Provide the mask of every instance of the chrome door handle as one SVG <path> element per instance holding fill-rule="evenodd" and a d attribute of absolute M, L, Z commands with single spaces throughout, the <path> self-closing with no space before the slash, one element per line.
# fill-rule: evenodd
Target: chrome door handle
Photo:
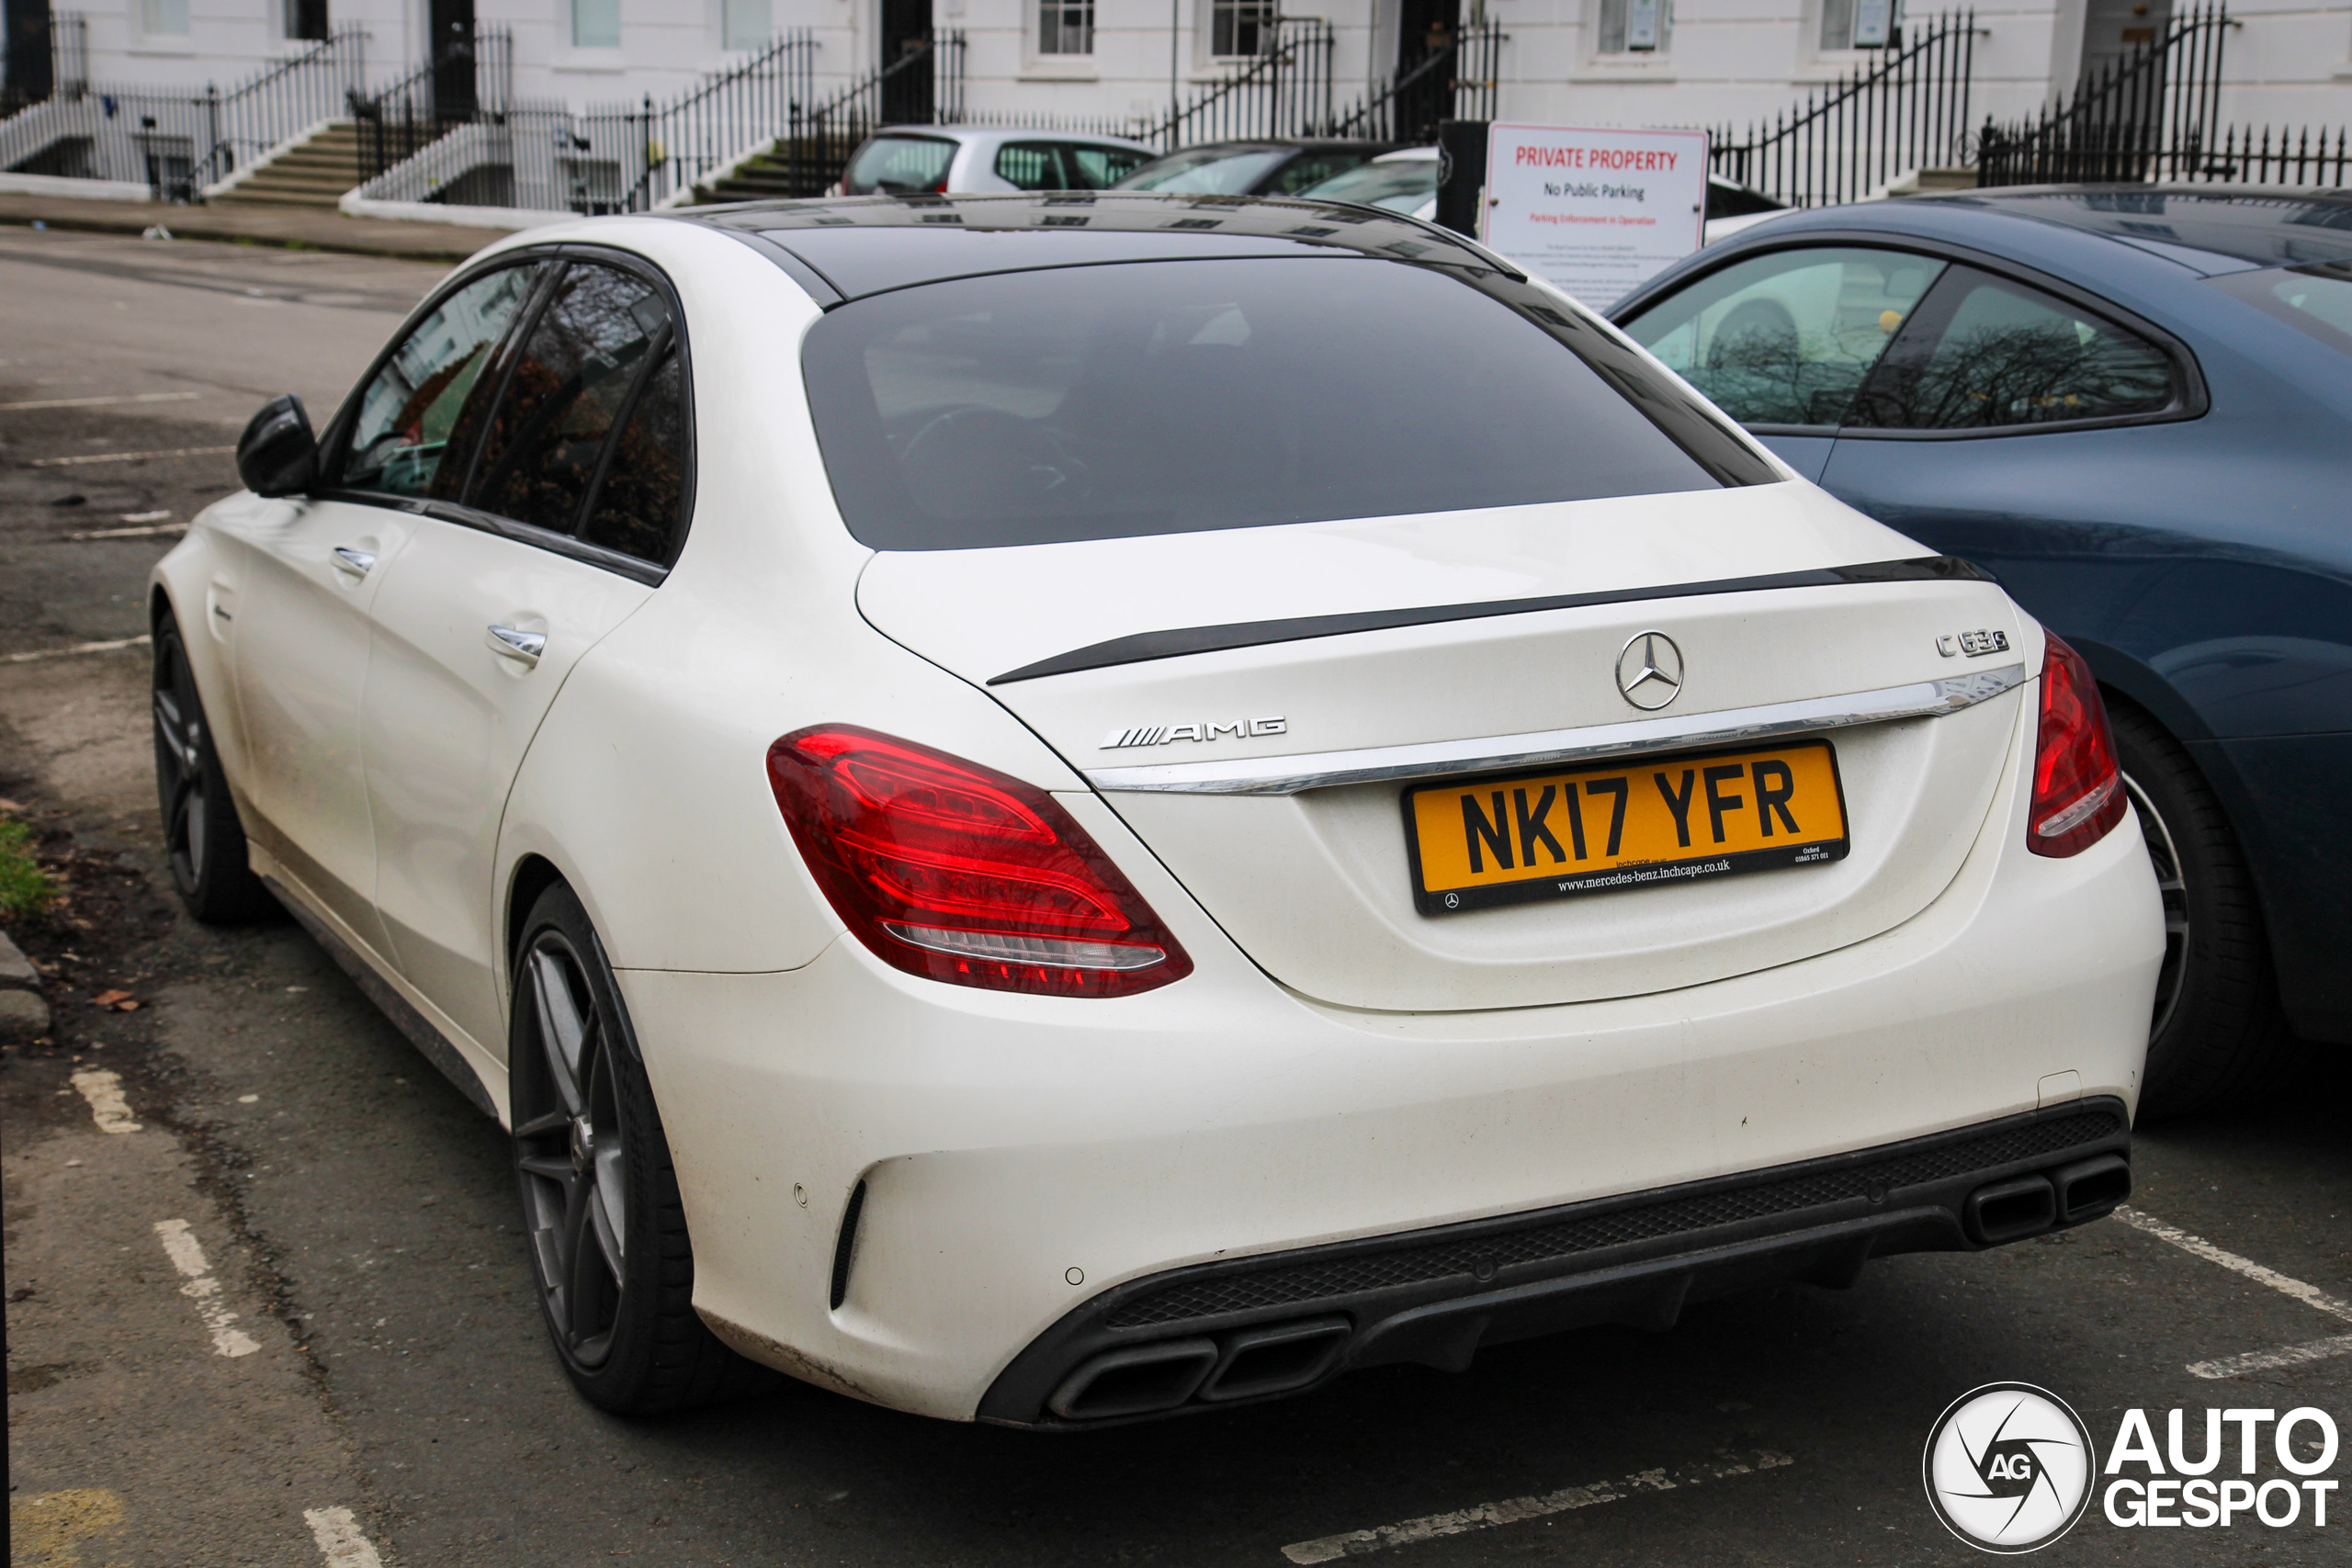
<path fill-rule="evenodd" d="M 492 624 L 486 630 L 486 642 L 493 651 L 528 666 L 536 666 L 545 649 L 547 639 L 545 633 L 522 630 L 504 625 Z"/>
<path fill-rule="evenodd" d="M 372 569 L 377 559 L 375 553 L 346 547 L 336 547 L 331 552 L 332 562 L 339 570 L 356 577 L 364 578 Z"/>

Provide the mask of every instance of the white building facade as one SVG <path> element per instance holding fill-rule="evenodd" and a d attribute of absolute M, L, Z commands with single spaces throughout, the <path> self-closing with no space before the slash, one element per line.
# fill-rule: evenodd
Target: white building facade
<path fill-rule="evenodd" d="M 819 84 L 846 84 L 872 72 L 928 28 L 966 38 L 964 106 L 975 115 L 1101 125 L 1149 125 L 1250 60 L 1272 34 L 1276 0 L 112 0 L 57 15 L 85 17 L 91 82 L 178 88 L 232 85 L 336 29 L 365 28 L 368 81 L 388 82 L 429 60 L 435 38 L 467 30 L 511 34 L 514 97 L 585 107 L 671 98 L 743 63 L 788 31 L 812 38 Z M 1343 102 L 1376 89 L 1437 29 L 1489 20 L 1503 29 L 1497 114 L 1507 119 L 1604 125 L 1707 126 L 1766 119 L 1880 60 L 1902 0 L 1290 0 L 1332 27 L 1332 91 Z M 2144 39 L 2162 37 L 2177 0 L 1985 0 L 1977 9 L 1970 110 L 1973 119 L 2023 115 L 2064 94 L 2083 72 Z M 2352 0 L 2232 0 L 2220 115 L 2223 122 L 2338 127 L 2352 119 Z"/>

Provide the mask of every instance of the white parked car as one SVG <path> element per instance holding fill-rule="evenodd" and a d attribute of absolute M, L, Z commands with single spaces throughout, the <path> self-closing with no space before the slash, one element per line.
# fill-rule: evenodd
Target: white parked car
<path fill-rule="evenodd" d="M 866 140 L 851 157 L 832 194 L 848 195 L 1083 190 L 1103 189 L 1160 154 L 1144 142 L 1088 133 L 944 125 L 888 128 Z"/>
<path fill-rule="evenodd" d="M 598 1404 L 641 1413 L 711 1396 L 748 1360 L 903 1411 L 1024 1426 L 1077 1426 L 1278 1397 L 1386 1360 L 1462 1366 L 1481 1344 L 1601 1321 L 1668 1325 L 1685 1302 L 1782 1279 L 1844 1282 L 1876 1255 L 2008 1242 L 2105 1213 L 2129 1191 L 2129 1126 L 2164 940 L 2158 897 L 2085 666 L 1991 583 L 1806 484 L 1609 325 L 1478 248 L 1408 219 L 1291 200 L 1105 197 L 854 198 L 567 221 L 497 243 L 432 294 L 315 442 L 299 402 L 273 401 L 240 446 L 246 491 L 209 507 L 153 577 L 159 780 L 180 892 L 205 919 L 283 900 L 463 1089 L 511 1127 L 537 1292 L 565 1368 Z"/>

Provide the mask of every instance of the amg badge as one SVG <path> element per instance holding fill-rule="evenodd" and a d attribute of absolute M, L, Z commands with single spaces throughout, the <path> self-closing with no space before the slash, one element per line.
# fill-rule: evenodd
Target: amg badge
<path fill-rule="evenodd" d="M 1207 741 L 1225 737 L 1238 739 L 1286 734 L 1286 719 L 1281 716 L 1220 723 L 1205 722 L 1120 728 L 1113 731 L 1102 744 L 1103 750 L 1157 746 L 1181 740 Z"/>

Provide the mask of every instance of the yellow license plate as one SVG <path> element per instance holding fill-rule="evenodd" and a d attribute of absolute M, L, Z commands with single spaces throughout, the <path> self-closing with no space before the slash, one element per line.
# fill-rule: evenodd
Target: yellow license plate
<path fill-rule="evenodd" d="M 1768 749 L 1632 760 L 1515 776 L 1422 785 L 1406 792 L 1404 804 L 1417 908 L 1430 915 L 1838 860 L 1849 852 L 1848 824 L 1834 750 L 1826 740 Z"/>

